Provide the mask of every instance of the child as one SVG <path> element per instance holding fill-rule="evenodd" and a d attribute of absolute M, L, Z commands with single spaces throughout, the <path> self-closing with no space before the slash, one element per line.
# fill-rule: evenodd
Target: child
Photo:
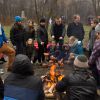
<path fill-rule="evenodd" d="M 28 56 L 32 63 L 34 62 L 35 63 L 38 58 L 38 44 L 36 40 L 33 41 L 30 37 L 30 40 L 29 38 L 26 44 L 26 55 Z"/>
<path fill-rule="evenodd" d="M 49 55 L 52 56 L 57 57 L 59 54 L 58 46 L 57 46 L 55 41 L 52 41 L 51 45 L 47 48 Z"/>
<path fill-rule="evenodd" d="M 70 60 L 74 60 L 76 56 L 83 54 L 83 49 L 81 41 L 77 41 L 79 40 L 73 36 L 72 35 L 69 39 L 70 52 L 69 56 L 68 60 L 69 58 L 68 62 L 70 62 Z"/>

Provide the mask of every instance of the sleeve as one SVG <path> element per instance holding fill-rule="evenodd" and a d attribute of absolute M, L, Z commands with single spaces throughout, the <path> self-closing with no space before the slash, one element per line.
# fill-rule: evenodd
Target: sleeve
<path fill-rule="evenodd" d="M 92 50 L 92 55 L 90 57 L 89 61 L 89 65 L 94 65 L 97 59 L 100 55 L 99 51 L 100 53 L 100 45 L 95 45 L 93 51 Z"/>
<path fill-rule="evenodd" d="M 42 41 L 40 37 L 41 37 L 40 33 L 40 29 L 37 29 L 37 39 L 40 44 Z"/>
<path fill-rule="evenodd" d="M 81 23 L 82 35 L 82 41 L 84 38 L 85 33 L 83 25 Z"/>
<path fill-rule="evenodd" d="M 70 37 L 72 33 L 71 32 L 71 24 L 69 24 L 67 28 L 67 36 Z"/>
<path fill-rule="evenodd" d="M 0 77 L 0 100 L 3 100 L 4 94 L 4 86 L 2 81 Z"/>
<path fill-rule="evenodd" d="M 16 44 L 14 40 L 14 30 L 15 29 L 11 28 L 10 33 L 10 39 L 13 45 L 15 45 Z"/>
<path fill-rule="evenodd" d="M 66 89 L 68 85 L 68 78 L 64 77 L 61 81 L 57 83 L 56 87 L 56 91 L 59 92 L 64 92 Z"/>
<path fill-rule="evenodd" d="M 3 41 L 7 42 L 7 39 L 5 35 L 4 29 L 2 27 L 2 31 Z"/>
<path fill-rule="evenodd" d="M 66 32 L 66 28 L 64 24 L 62 36 L 64 38 Z"/>

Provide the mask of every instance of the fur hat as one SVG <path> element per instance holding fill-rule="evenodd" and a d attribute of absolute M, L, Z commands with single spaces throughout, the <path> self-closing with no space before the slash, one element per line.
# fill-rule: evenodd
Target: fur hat
<path fill-rule="evenodd" d="M 88 58 L 84 55 L 80 55 L 76 57 L 74 61 L 74 65 L 79 68 L 89 68 L 88 63 Z"/>
<path fill-rule="evenodd" d="M 96 33 L 100 33 L 100 22 L 99 24 L 97 24 L 96 28 L 95 26 L 95 31 Z"/>

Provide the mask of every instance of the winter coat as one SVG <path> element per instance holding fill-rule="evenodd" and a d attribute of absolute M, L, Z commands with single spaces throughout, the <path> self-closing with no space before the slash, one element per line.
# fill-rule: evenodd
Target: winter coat
<path fill-rule="evenodd" d="M 93 66 L 95 63 L 100 74 L 100 40 L 96 40 L 94 44 L 94 45 L 93 49 L 92 54 L 89 60 L 89 65 L 92 66 Z"/>
<path fill-rule="evenodd" d="M 40 26 L 37 30 L 37 39 L 40 46 L 41 42 L 45 42 L 43 43 L 47 45 L 48 43 L 48 34 L 46 28 L 40 25 Z"/>
<path fill-rule="evenodd" d="M 57 24 L 56 26 L 56 23 L 52 25 L 51 30 L 51 35 L 53 36 L 54 34 L 55 38 L 55 39 L 59 39 L 59 37 L 63 37 L 64 38 L 66 30 L 65 27 L 66 26 L 62 24 L 58 26 Z"/>
<path fill-rule="evenodd" d="M 6 43 L 7 41 L 7 39 L 4 32 L 3 28 L 2 28 L 0 24 L 0 49 L 5 41 Z"/>
<path fill-rule="evenodd" d="M 70 74 L 70 75 L 63 78 L 62 81 L 59 82 L 56 86 L 57 93 L 58 92 L 62 92 L 66 91 L 66 95 L 68 95 L 63 99 L 66 100 L 97 100 L 95 99 L 96 93 L 96 84 L 95 80 L 89 72 L 85 69 L 76 69 L 78 70 L 74 70 L 74 72 Z"/>
<path fill-rule="evenodd" d="M 19 25 L 18 25 L 16 22 L 12 28 L 11 27 L 10 34 L 10 39 L 13 45 L 16 46 L 16 44 L 20 44 L 20 43 L 24 44 L 24 35 L 25 31 L 23 26 Z"/>
<path fill-rule="evenodd" d="M 32 66 L 30 61 L 28 57 L 23 55 L 17 55 L 13 64 L 12 69 L 12 73 L 6 78 L 4 83 L 5 87 L 4 96 L 5 99 L 3 100 L 44 100 L 44 95 L 42 83 L 41 79 L 38 78 L 33 75 L 33 66 Z"/>
<path fill-rule="evenodd" d="M 81 41 L 77 41 L 70 49 L 70 52 L 75 54 L 76 56 L 82 54 L 83 54 L 83 49 Z"/>
<path fill-rule="evenodd" d="M 1 77 L 0 79 L 0 100 L 3 100 L 4 94 L 4 87 Z"/>
<path fill-rule="evenodd" d="M 82 41 L 84 38 L 85 33 L 84 30 L 83 25 L 80 23 L 79 22 L 77 26 L 74 21 L 72 24 L 71 22 L 68 26 L 67 31 L 67 35 L 68 37 L 73 36 L 74 36 L 80 41 Z"/>

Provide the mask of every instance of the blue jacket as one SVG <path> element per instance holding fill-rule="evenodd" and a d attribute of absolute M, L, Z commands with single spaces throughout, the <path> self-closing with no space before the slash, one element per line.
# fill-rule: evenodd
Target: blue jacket
<path fill-rule="evenodd" d="M 4 100 L 44 100 L 44 96 L 43 85 L 42 80 L 33 75 L 33 67 L 30 62 L 29 58 L 27 56 L 23 55 L 19 54 L 21 55 L 17 55 L 13 64 L 12 69 L 12 73 L 8 75 L 9 76 L 5 79 L 4 84 Z"/>
<path fill-rule="evenodd" d="M 75 45 L 71 47 L 70 52 L 75 54 L 77 56 L 78 55 L 83 54 L 83 50 L 82 43 L 81 44 L 79 40 Z"/>
<path fill-rule="evenodd" d="M 3 42 L 7 42 L 7 39 L 5 35 L 4 31 L 2 27 L 0 27 L 0 49 L 2 47 L 3 43 Z"/>

